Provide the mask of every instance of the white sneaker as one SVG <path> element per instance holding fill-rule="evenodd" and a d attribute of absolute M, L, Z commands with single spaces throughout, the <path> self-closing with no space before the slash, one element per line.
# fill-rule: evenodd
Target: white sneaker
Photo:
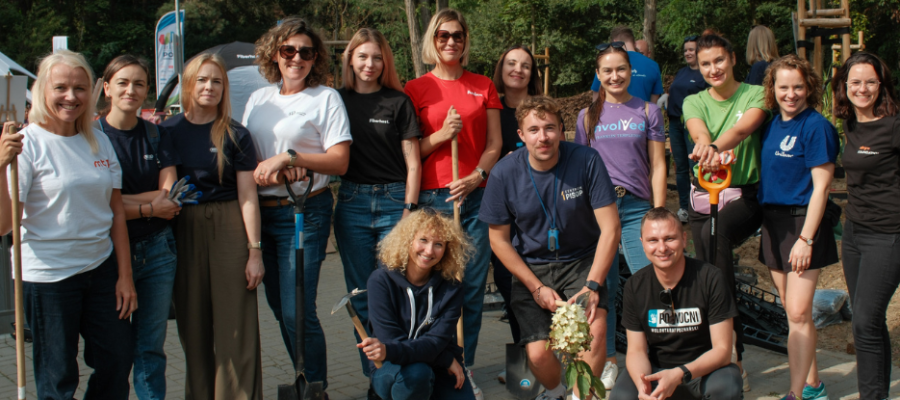
<path fill-rule="evenodd" d="M 484 398 L 483 391 L 476 385 L 473 372 L 471 370 L 467 370 L 468 377 L 472 387 L 475 399 L 478 400 L 484 400 Z"/>
<path fill-rule="evenodd" d="M 496 378 L 499 382 L 505 384 L 506 382 L 506 371 L 505 369 L 499 373 Z"/>
<path fill-rule="evenodd" d="M 610 361 L 607 361 L 604 366 L 604 368 L 601 377 L 601 381 L 604 385 L 607 390 L 612 389 L 614 385 L 618 375 L 618 366 Z"/>
<path fill-rule="evenodd" d="M 749 392 L 750 390 L 750 386 L 748 374 L 746 370 L 744 370 L 741 375 L 742 381 L 742 388 L 743 392 Z"/>
<path fill-rule="evenodd" d="M 677 211 L 676 215 L 682 223 L 688 223 L 689 221 L 689 217 L 688 213 L 685 209 L 681 208 Z"/>

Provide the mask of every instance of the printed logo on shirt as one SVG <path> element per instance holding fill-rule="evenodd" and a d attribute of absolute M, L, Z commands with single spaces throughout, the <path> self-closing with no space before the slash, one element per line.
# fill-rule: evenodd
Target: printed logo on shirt
<path fill-rule="evenodd" d="M 736 118 L 734 126 L 735 125 L 736 125 L 742 117 L 744 115 L 743 111 L 741 111 L 739 110 L 736 114 Z"/>
<path fill-rule="evenodd" d="M 858 152 L 857 151 L 858 154 L 871 155 L 877 155 L 881 152 L 871 151 L 870 147 L 866 146 L 860 146 Z"/>
<path fill-rule="evenodd" d="M 218 151 L 216 147 L 212 147 L 208 150 L 212 153 L 217 153 Z"/>
<path fill-rule="evenodd" d="M 679 333 L 690 332 L 699 330 L 699 326 L 703 323 L 703 318 L 699 308 L 693 307 L 694 308 L 676 309 L 674 312 L 667 309 L 652 309 L 648 310 L 648 324 L 652 333 Z"/>
<path fill-rule="evenodd" d="M 481 97 L 483 97 L 483 94 L 477 93 L 470 90 L 467 90 L 467 94 L 474 96 Z"/>
<path fill-rule="evenodd" d="M 691 79 L 690 78 L 690 83 L 696 83 L 695 80 Z"/>
<path fill-rule="evenodd" d="M 595 136 L 599 139 L 606 138 L 640 137 L 643 135 L 635 134 L 608 134 L 604 135 L 603 133 L 609 131 L 623 131 L 630 130 L 634 131 L 645 132 L 646 127 L 645 125 L 645 121 L 641 121 L 638 123 L 633 122 L 634 118 L 633 117 L 626 120 L 622 119 L 616 122 L 609 124 L 598 124 L 594 129 Z"/>
<path fill-rule="evenodd" d="M 146 160 L 152 160 L 154 159 L 154 155 L 150 154 L 146 154 L 142 157 Z"/>
<path fill-rule="evenodd" d="M 776 151 L 774 155 L 787 158 L 791 158 L 794 156 L 786 152 L 790 151 L 794 147 L 796 140 L 797 136 L 786 136 L 780 144 L 781 151 Z"/>
<path fill-rule="evenodd" d="M 561 192 L 564 201 L 577 198 L 583 195 L 583 189 L 582 187 L 578 187 L 576 188 L 566 189 Z"/>
<path fill-rule="evenodd" d="M 103 167 L 108 168 L 109 168 L 110 164 L 108 159 L 104 159 L 106 160 L 100 160 L 94 161 L 93 166 L 99 168 Z"/>
<path fill-rule="evenodd" d="M 390 121 L 385 119 L 380 119 L 370 118 L 369 121 L 370 123 L 377 124 L 390 124 Z"/>
<path fill-rule="evenodd" d="M 290 112 L 289 112 L 288 116 L 293 116 L 295 115 L 303 117 L 307 114 L 304 112 L 296 111 L 292 111 Z"/>

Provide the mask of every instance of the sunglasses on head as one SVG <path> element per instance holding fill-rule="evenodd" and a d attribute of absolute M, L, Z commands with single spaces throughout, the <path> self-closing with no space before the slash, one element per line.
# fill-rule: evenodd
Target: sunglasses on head
<path fill-rule="evenodd" d="M 449 41 L 449 38 L 453 38 L 455 42 L 462 42 L 465 38 L 465 33 L 462 31 L 457 31 L 452 33 L 448 31 L 444 30 L 439 30 L 435 33 L 434 37 L 438 39 L 442 42 Z"/>
<path fill-rule="evenodd" d="M 298 49 L 296 47 L 288 45 L 282 45 L 279 49 L 279 55 L 284 59 L 289 60 L 293 59 L 295 55 L 299 53 L 302 60 L 308 61 L 314 59 L 316 54 L 315 48 L 311 47 L 302 47 Z"/>
<path fill-rule="evenodd" d="M 672 289 L 665 289 L 659 293 L 659 300 L 663 303 L 670 307 L 673 312 L 675 311 L 674 300 Z"/>
<path fill-rule="evenodd" d="M 616 42 L 605 43 L 597 45 L 596 48 L 599 52 L 602 52 L 606 50 L 610 47 L 613 47 L 619 49 L 624 49 L 625 43 L 621 41 L 614 41 Z"/>
<path fill-rule="evenodd" d="M 684 43 L 695 41 L 699 38 L 699 35 L 691 35 L 684 38 Z"/>

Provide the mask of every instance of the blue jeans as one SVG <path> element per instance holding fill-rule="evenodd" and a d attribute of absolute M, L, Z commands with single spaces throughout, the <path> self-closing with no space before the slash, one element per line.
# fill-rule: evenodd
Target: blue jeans
<path fill-rule="evenodd" d="M 66 400 L 72 399 L 79 382 L 79 368 L 76 360 L 79 344 L 79 334 L 84 338 L 84 359 L 86 364 L 94 370 L 89 379 L 84 399 L 127 399 L 129 394 L 129 377 L 133 360 L 133 344 L 129 319 L 118 319 L 115 288 L 118 277 L 116 257 L 114 251 L 105 262 L 93 270 L 75 275 L 58 282 L 46 283 L 24 282 L 24 295 L 26 316 L 33 335 L 33 365 L 38 398 Z"/>
<path fill-rule="evenodd" d="M 477 188 L 468 195 L 462 205 L 460 212 L 461 224 L 475 248 L 475 253 L 466 266 L 463 282 L 464 297 L 463 314 L 463 326 L 465 361 L 466 367 L 473 366 L 478 337 L 482 323 L 482 316 L 485 288 L 491 252 L 488 233 L 488 225 L 478 219 L 484 188 Z M 453 202 L 444 202 L 449 196 L 449 189 L 421 190 L 418 205 L 422 207 L 431 207 L 452 217 L 453 211 Z"/>
<path fill-rule="evenodd" d="M 696 163 L 687 157 L 692 153 L 694 145 L 686 128 L 681 121 L 681 117 L 675 117 L 669 116 L 669 135 L 671 148 L 676 168 L 676 184 L 679 197 L 679 207 L 686 210 L 690 209 L 690 193 L 691 171 Z"/>
<path fill-rule="evenodd" d="M 377 267 L 377 245 L 393 228 L 400 220 L 404 211 L 406 186 L 404 182 L 374 185 L 362 185 L 343 180 L 339 190 L 334 220 L 334 230 L 343 266 L 345 281 L 348 293 L 356 288 L 364 291 L 367 287 L 367 281 L 370 275 Z M 350 299 L 364 327 L 368 327 L 368 302 L 367 293 L 361 293 Z M 360 349 L 360 358 L 364 374 L 370 377 L 370 371 L 374 366 Z M 354 330 L 358 342 L 361 340 Z"/>
<path fill-rule="evenodd" d="M 405 400 L 409 399 L 420 400 L 428 399 L 447 400 L 474 400 L 474 396 L 468 376 L 465 376 L 465 381 L 461 389 L 455 389 L 456 380 L 455 376 L 448 374 L 447 370 L 432 367 L 424 363 L 418 363 L 402 366 L 385 361 L 382 367 L 373 372 L 372 385 L 379 397 L 385 400 Z"/>
<path fill-rule="evenodd" d="M 282 336 L 291 359 L 294 360 L 295 322 L 295 285 L 296 273 L 294 240 L 294 209 L 293 205 L 274 207 L 261 207 L 263 259 L 266 270 L 263 280 L 268 303 L 280 325 Z M 320 381 L 327 387 L 327 366 L 325 337 L 316 312 L 317 289 L 321 264 L 324 259 L 331 223 L 333 199 L 330 190 L 309 199 L 305 202 L 304 221 L 304 249 L 305 341 L 305 366 L 306 376 L 309 381 Z"/>
<path fill-rule="evenodd" d="M 172 300 L 173 288 L 177 263 L 175 241 L 171 228 L 167 227 L 161 231 L 140 241 L 131 243 L 132 266 L 133 276 L 139 307 L 131 316 L 131 325 L 134 344 L 134 367 L 133 378 L 135 393 L 142 400 L 166 398 L 166 385 L 165 372 L 167 360 L 164 349 L 169 311 Z"/>

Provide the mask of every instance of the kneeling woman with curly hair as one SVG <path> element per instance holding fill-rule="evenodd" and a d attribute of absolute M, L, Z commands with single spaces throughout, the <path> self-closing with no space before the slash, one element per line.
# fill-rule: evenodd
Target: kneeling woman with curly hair
<path fill-rule="evenodd" d="M 446 216 L 428 208 L 411 213 L 395 227 L 379 245 L 380 268 L 372 273 L 368 281 L 371 337 L 358 344 L 370 360 L 384 364 L 372 374 L 372 386 L 381 398 L 398 400 L 409 399 L 473 399 L 474 395 L 467 377 L 462 367 L 462 348 L 457 345 L 456 328 L 463 302 L 462 279 L 465 266 L 472 253 L 472 248 L 469 240 L 459 226 Z"/>

